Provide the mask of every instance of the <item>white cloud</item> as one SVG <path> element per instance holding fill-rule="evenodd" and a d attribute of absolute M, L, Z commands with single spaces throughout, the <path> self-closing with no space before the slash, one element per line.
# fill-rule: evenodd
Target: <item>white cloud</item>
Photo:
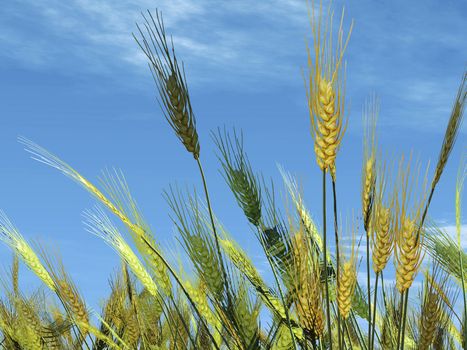
<path fill-rule="evenodd" d="M 213 6 L 212 2 L 205 0 L 162 0 L 157 2 L 157 6 L 163 13 L 167 31 L 173 35 L 175 45 L 179 54 L 190 67 L 190 78 L 206 80 L 205 69 L 215 70 L 211 75 L 218 81 L 218 70 L 235 72 L 244 76 L 263 75 L 282 76 L 276 71 L 286 67 L 284 57 L 288 55 L 291 42 L 284 39 L 287 31 L 302 28 L 306 29 L 306 4 L 298 0 L 275 0 L 266 4 L 260 2 L 252 3 L 248 1 L 226 2 L 220 6 Z M 129 63 L 146 74 L 147 65 L 142 64 L 143 58 L 130 33 L 137 31 L 135 22 L 142 23 L 141 11 L 149 10 L 155 13 L 155 2 L 146 0 L 129 0 L 116 2 L 107 0 L 96 1 L 84 0 L 74 0 L 67 2 L 50 0 L 35 3 L 28 8 L 29 14 L 24 14 L 20 6 L 9 8 L 10 14 L 21 22 L 33 14 L 31 23 L 45 32 L 40 34 L 23 32 L 21 28 L 6 24 L 0 25 L 2 32 L 10 30 L 9 40 L 2 40 L 6 49 L 3 53 L 21 61 L 29 67 L 41 68 L 51 66 L 57 69 L 68 60 L 76 60 L 83 63 L 75 66 L 67 65 L 66 70 L 75 69 L 83 70 L 88 68 L 96 71 L 100 69 L 105 73 L 109 65 Z M 242 21 L 246 18 L 260 19 L 265 22 L 264 27 L 258 26 L 258 33 L 252 34 L 250 25 L 244 26 Z M 277 40 L 281 40 L 281 48 L 277 47 Z M 64 43 L 61 47 L 57 46 L 59 42 Z M 299 38 L 296 43 L 303 44 Z M 39 35 L 41 40 L 37 42 Z"/>

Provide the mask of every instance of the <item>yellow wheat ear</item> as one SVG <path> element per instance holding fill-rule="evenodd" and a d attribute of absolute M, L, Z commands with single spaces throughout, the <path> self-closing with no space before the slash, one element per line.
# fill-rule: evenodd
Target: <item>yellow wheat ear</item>
<path fill-rule="evenodd" d="M 295 301 L 298 318 L 302 327 L 307 333 L 312 334 L 318 338 L 322 337 L 324 332 L 325 317 L 323 309 L 322 291 L 321 284 L 321 269 L 317 252 L 310 247 L 306 238 L 302 224 L 299 230 L 292 239 L 292 257 L 293 259 L 290 273 L 295 293 Z"/>
<path fill-rule="evenodd" d="M 171 295 L 171 282 L 166 267 L 159 254 L 154 253 L 161 251 L 155 241 L 142 217 L 130 192 L 127 184 L 122 174 L 115 172 L 114 176 L 109 173 L 105 173 L 103 178 L 104 188 L 108 191 L 110 199 L 98 188 L 69 165 L 56 156 L 37 144 L 25 138 L 20 137 L 19 142 L 24 144 L 26 151 L 31 154 L 33 159 L 52 167 L 58 170 L 76 182 L 83 187 L 106 207 L 127 226 L 135 242 L 137 249 L 144 256 L 145 260 L 152 269 L 165 293 Z"/>
<path fill-rule="evenodd" d="M 53 291 L 57 290 L 51 277 L 34 251 L 15 227 L 3 211 L 0 211 L 0 241 L 2 241 L 10 247 L 23 261 L 43 282 L 47 287 Z"/>
<path fill-rule="evenodd" d="M 375 194 L 376 174 L 376 127 L 379 111 L 379 101 L 376 96 L 373 96 L 366 101 L 363 111 L 364 135 L 364 157 L 362 173 L 362 211 L 364 224 L 364 228 L 369 236 L 370 232 L 369 228 Z"/>
<path fill-rule="evenodd" d="M 403 159 L 400 164 L 399 173 L 399 190 L 396 197 L 396 215 L 394 227 L 395 233 L 395 243 L 396 286 L 401 293 L 410 288 L 422 263 L 424 255 L 423 243 L 424 237 L 423 230 L 419 230 L 419 223 L 421 219 L 422 212 L 422 208 L 425 203 L 426 195 L 426 173 L 425 175 L 422 187 L 419 192 L 419 199 L 413 193 L 417 187 L 417 181 L 419 173 L 419 167 L 413 177 L 410 171 L 410 159 L 408 165 L 404 165 Z"/>
<path fill-rule="evenodd" d="M 378 274 L 383 271 L 387 264 L 392 254 L 394 247 L 394 238 L 395 240 L 393 220 L 394 214 L 394 194 L 389 200 L 385 200 L 387 179 L 386 178 L 389 171 L 385 166 L 380 166 L 377 172 L 377 185 L 375 191 L 373 210 L 372 241 L 372 251 L 373 271 Z"/>
<path fill-rule="evenodd" d="M 319 12 L 315 17 L 314 1 L 311 5 L 310 23 L 312 28 L 313 44 L 313 51 L 307 46 L 308 58 L 308 67 L 309 73 L 305 81 L 311 126 L 311 132 L 314 139 L 314 149 L 318 165 L 322 170 L 329 171 L 335 180 L 335 160 L 345 129 L 343 122 L 344 112 L 345 79 L 342 72 L 342 64 L 343 56 L 351 34 L 353 22 L 345 39 L 343 28 L 344 10 L 343 10 L 336 39 L 332 31 L 333 12 L 329 8 L 326 14 L 323 14 L 322 5 L 320 1 Z"/>
<path fill-rule="evenodd" d="M 157 299 L 159 296 L 159 292 L 157 286 L 139 259 L 118 231 L 116 227 L 112 224 L 110 220 L 101 209 L 96 208 L 92 211 L 86 211 L 84 215 L 86 219 L 85 223 L 89 232 L 105 240 L 125 261 L 135 275 L 152 295 Z"/>
<path fill-rule="evenodd" d="M 337 271 L 337 301 L 339 313 L 344 320 L 347 319 L 350 313 L 353 298 L 357 282 L 357 258 L 358 260 L 355 244 L 355 233 L 352 233 L 350 253 L 347 259 L 343 259 L 339 265 L 339 271 Z M 342 253 L 341 257 L 345 255 Z"/>

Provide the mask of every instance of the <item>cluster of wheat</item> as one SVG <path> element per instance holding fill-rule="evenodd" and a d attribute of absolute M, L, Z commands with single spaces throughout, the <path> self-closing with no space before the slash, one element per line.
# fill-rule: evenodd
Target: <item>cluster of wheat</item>
<path fill-rule="evenodd" d="M 164 193 L 172 212 L 171 216 L 186 254 L 185 269 L 171 262 L 143 217 L 121 172 L 105 172 L 100 189 L 70 166 L 40 146 L 24 138 L 19 139 L 36 160 L 55 168 L 78 183 L 94 196 L 99 204 L 84 214 L 87 231 L 101 238 L 119 254 L 123 265 L 111 280 L 111 293 L 104 302 L 101 312 L 92 312 L 58 258 L 39 245 L 31 246 L 4 213 L 0 214 L 0 239 L 15 253 L 11 272 L 2 278 L 3 296 L 0 300 L 0 349 L 214 349 L 218 350 L 289 349 L 467 349 L 467 309 L 464 284 L 464 261 L 467 257 L 461 247 L 461 196 L 465 173 L 465 159 L 461 165 L 456 188 L 456 213 L 457 241 L 428 221 L 427 213 L 439 180 L 447 163 L 462 121 L 467 92 L 466 75 L 462 78 L 431 183 L 428 166 L 425 172 L 410 158 L 395 161 L 383 158 L 377 144 L 376 123 L 379 110 L 377 98 L 370 98 L 363 112 L 365 129 L 361 192 L 361 212 L 354 216 L 350 230 L 339 226 L 337 203 L 337 156 L 345 131 L 344 55 L 352 27 L 344 36 L 342 15 L 337 33 L 332 31 L 333 11 L 311 6 L 310 17 L 314 44 L 308 51 L 308 71 L 305 78 L 315 157 L 322 174 L 322 227 L 316 225 L 305 205 L 297 181 L 284 170 L 280 170 L 289 198 L 284 211 L 277 202 L 273 183 L 267 183 L 253 169 L 245 152 L 241 134 L 220 129 L 212 134 L 225 180 L 263 249 L 273 276 L 273 281 L 265 280 L 242 248 L 235 242 L 214 213 L 201 160 L 201 148 L 184 71 L 167 36 L 160 13 L 145 15 L 135 39 L 147 58 L 158 89 L 160 105 L 176 135 L 197 163 L 203 187 L 203 196 L 173 187 Z M 19 288 L 19 261 L 39 276 L 49 294 L 41 288 L 26 296 Z M 334 235 L 329 237 L 327 227 L 327 184 L 332 183 L 332 208 Z M 419 272 L 422 286 L 409 302 L 409 293 Z M 360 271 L 360 258 L 365 258 L 366 266 Z M 359 273 L 366 275 L 366 281 L 357 279 Z M 358 251 L 365 251 L 366 257 L 358 257 Z M 386 270 L 393 261 L 395 270 Z M 120 229 L 113 219 L 121 221 Z M 464 300 L 456 300 L 460 292 Z"/>

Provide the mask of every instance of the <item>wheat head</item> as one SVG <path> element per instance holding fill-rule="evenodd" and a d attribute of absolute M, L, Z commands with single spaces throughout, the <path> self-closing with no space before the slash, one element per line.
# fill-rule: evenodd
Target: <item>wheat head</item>
<path fill-rule="evenodd" d="M 400 163 L 399 172 L 399 191 L 395 194 L 396 212 L 394 220 L 395 242 L 396 287 L 401 293 L 409 289 L 422 263 L 424 255 L 424 249 L 423 245 L 424 237 L 423 230 L 419 227 L 421 218 L 422 207 L 425 201 L 426 195 L 425 191 L 426 187 L 426 174 L 420 191 L 420 198 L 416 198 L 414 192 L 416 191 L 419 171 L 412 177 L 410 171 L 410 159 L 409 165 L 404 166 L 403 158 Z"/>
<path fill-rule="evenodd" d="M 191 104 L 184 71 L 181 69 L 175 54 L 173 43 L 170 48 L 167 39 L 163 19 L 158 11 L 155 19 L 148 10 L 148 17 L 143 15 L 145 31 L 138 27 L 141 40 L 133 36 L 147 58 L 160 95 L 160 105 L 167 120 L 186 149 L 192 154 L 195 159 L 199 159 L 200 148 L 194 115 Z"/>
<path fill-rule="evenodd" d="M 384 270 L 391 256 L 394 246 L 394 233 L 391 227 L 391 209 L 378 202 L 375 207 L 375 222 L 373 234 L 373 247 L 372 252 L 373 268 L 376 274 Z"/>
<path fill-rule="evenodd" d="M 409 289 L 412 284 L 422 262 L 423 252 L 422 253 L 423 248 L 421 242 L 416 237 L 417 226 L 414 220 L 404 216 L 402 219 L 402 224 L 396 235 L 396 254 L 395 254 L 397 263 L 396 266 L 396 284 L 397 288 L 401 293 Z"/>
<path fill-rule="evenodd" d="M 355 248 L 355 238 L 353 235 L 350 249 L 351 251 L 350 255 L 346 261 L 342 258 L 343 260 L 339 266 L 339 271 L 337 271 L 337 303 L 339 312 L 341 316 L 344 320 L 348 318 L 351 310 L 355 290 L 357 282 L 357 268 L 356 264 L 357 258 Z"/>
<path fill-rule="evenodd" d="M 159 292 L 156 284 L 147 271 L 139 259 L 121 235 L 105 213 L 100 209 L 96 207 L 93 211 L 88 211 L 84 214 L 87 221 L 85 223 L 89 232 L 105 240 L 126 262 L 132 271 L 145 287 L 155 298 L 159 298 Z"/>
<path fill-rule="evenodd" d="M 33 159 L 52 167 L 58 170 L 68 177 L 75 181 L 83 187 L 106 207 L 124 223 L 129 228 L 138 249 L 149 262 L 165 292 L 170 295 L 171 289 L 171 285 L 165 265 L 161 260 L 160 256 L 156 254 L 153 250 L 148 248 L 149 243 L 154 250 L 160 251 L 152 236 L 148 234 L 148 230 L 138 212 L 125 180 L 122 176 L 118 177 L 107 177 L 108 181 L 105 186 L 114 202 L 105 196 L 104 193 L 72 167 L 44 148 L 25 138 L 20 137 L 19 141 L 26 146 L 26 151 L 30 153 Z M 127 202 L 131 212 L 135 220 L 131 219 L 124 209 L 123 202 Z"/>
<path fill-rule="evenodd" d="M 314 3 L 311 3 L 312 12 L 310 16 L 313 38 L 313 53 L 307 47 L 309 75 L 305 81 L 311 126 L 312 135 L 314 139 L 314 149 L 318 166 L 325 171 L 329 171 L 334 179 L 336 175 L 335 160 L 345 129 L 343 124 L 344 112 L 344 85 L 341 72 L 342 60 L 353 26 L 353 22 L 345 41 L 343 30 L 343 11 L 337 37 L 337 42 L 333 44 L 332 30 L 328 30 L 332 23 L 333 13 L 329 10 L 327 15 L 323 15 L 321 3 L 317 21 L 315 20 Z"/>
<path fill-rule="evenodd" d="M 320 276 L 320 266 L 318 258 L 315 252 L 310 251 L 309 247 L 302 229 L 293 238 L 292 243 L 293 255 L 292 278 L 294 285 L 296 310 L 301 326 L 314 337 L 320 338 L 323 334 L 324 330 L 324 312 L 322 306 L 322 294 Z"/>
<path fill-rule="evenodd" d="M 34 251 L 15 227 L 4 212 L 0 211 L 0 240 L 9 246 L 23 261 L 42 281 L 45 285 L 53 291 L 55 291 L 55 286 L 51 277 Z"/>
<path fill-rule="evenodd" d="M 458 131 L 463 121 L 464 110 L 465 108 L 465 103 L 467 99 L 467 72 L 465 72 L 458 90 L 446 131 L 443 141 L 442 147 L 439 155 L 434 177 L 432 181 L 431 188 L 433 189 L 439 181 L 455 142 L 458 134 Z"/>

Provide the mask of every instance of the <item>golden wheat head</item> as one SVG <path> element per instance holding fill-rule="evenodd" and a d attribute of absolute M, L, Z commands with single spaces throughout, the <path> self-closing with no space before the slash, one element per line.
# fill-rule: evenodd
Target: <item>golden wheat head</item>
<path fill-rule="evenodd" d="M 345 129 L 343 123 L 344 113 L 344 79 L 341 72 L 343 56 L 352 30 L 353 22 L 345 41 L 343 29 L 343 11 L 335 43 L 331 30 L 333 14 L 330 9 L 325 15 L 320 2 L 319 15 L 315 16 L 314 3 L 311 3 L 312 11 L 310 15 L 314 45 L 312 50 L 307 47 L 309 75 L 305 82 L 307 86 L 307 95 L 312 135 L 314 139 L 314 149 L 318 165 L 322 170 L 329 171 L 335 179 L 335 160 Z"/>

